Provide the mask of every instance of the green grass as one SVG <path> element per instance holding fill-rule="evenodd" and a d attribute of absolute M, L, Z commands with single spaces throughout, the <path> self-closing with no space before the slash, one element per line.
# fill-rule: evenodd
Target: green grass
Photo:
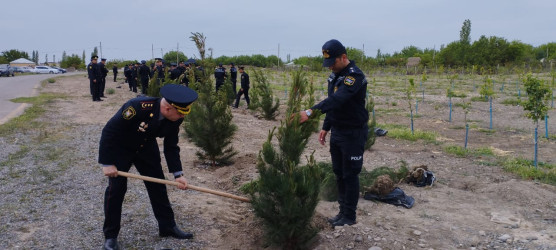
<path fill-rule="evenodd" d="M 516 174 L 524 179 L 540 181 L 541 182 L 552 185 L 556 185 L 556 165 L 538 162 L 538 168 L 534 168 L 533 161 L 521 158 L 512 158 L 507 160 L 503 162 L 503 169 L 509 172 Z"/>
<path fill-rule="evenodd" d="M 53 78 L 49 78 L 48 80 L 47 78 L 48 83 L 55 83 L 56 81 L 57 80 Z"/>
<path fill-rule="evenodd" d="M 115 93 L 115 89 L 111 88 L 109 88 L 106 90 L 107 94 L 111 95 Z"/>
<path fill-rule="evenodd" d="M 488 99 L 483 96 L 474 96 L 476 97 L 471 97 L 471 101 L 474 102 L 488 102 Z"/>
<path fill-rule="evenodd" d="M 431 132 L 419 130 L 414 130 L 414 134 L 411 133 L 411 129 L 407 126 L 394 124 L 380 124 L 376 126 L 388 130 L 387 136 L 395 139 L 399 139 L 411 141 L 423 140 L 428 143 L 436 143 L 436 138 L 437 134 L 435 132 Z"/>
<path fill-rule="evenodd" d="M 461 146 L 451 145 L 443 148 L 444 151 L 448 154 L 450 154 L 460 158 L 472 156 L 476 157 L 485 156 L 494 156 L 493 152 L 490 148 L 486 147 L 482 147 L 474 149 L 466 149 Z"/>
<path fill-rule="evenodd" d="M 52 103 L 55 99 L 64 98 L 64 94 L 50 93 L 43 93 L 34 97 L 22 97 L 13 99 L 10 101 L 17 103 L 28 103 L 32 105 L 31 107 L 27 108 L 23 114 L 10 120 L 4 124 L 0 125 L 0 136 L 5 136 L 13 133 L 16 131 L 23 131 L 39 127 L 41 125 L 33 121 L 42 115 L 46 111 L 45 104 Z"/>
<path fill-rule="evenodd" d="M 505 99 L 500 103 L 504 105 L 517 106 L 522 106 L 522 101 L 518 99 L 510 98 L 506 99 Z"/>
<path fill-rule="evenodd" d="M 488 135 L 491 135 L 495 133 L 497 131 L 493 129 L 491 129 L 479 128 L 478 131 L 484 133 Z"/>

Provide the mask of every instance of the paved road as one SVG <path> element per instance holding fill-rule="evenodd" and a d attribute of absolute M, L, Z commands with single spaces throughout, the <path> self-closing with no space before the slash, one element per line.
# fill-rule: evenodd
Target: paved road
<path fill-rule="evenodd" d="M 8 121 L 8 120 L 21 114 L 28 105 L 21 103 L 14 103 L 9 100 L 19 97 L 28 97 L 38 95 L 38 90 L 41 81 L 53 77 L 61 75 L 41 74 L 37 75 L 23 75 L 12 77 L 0 77 L 0 125 Z M 81 74 L 83 73 L 68 73 L 63 75 L 76 74 Z"/>

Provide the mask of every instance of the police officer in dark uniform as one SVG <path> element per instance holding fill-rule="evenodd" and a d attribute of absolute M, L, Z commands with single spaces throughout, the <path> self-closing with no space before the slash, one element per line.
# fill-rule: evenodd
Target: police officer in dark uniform
<path fill-rule="evenodd" d="M 140 65 L 139 71 L 141 83 L 141 91 L 144 96 L 145 94 L 146 96 L 148 87 L 149 81 L 150 70 L 149 68 L 146 64 L 146 61 L 144 60 L 141 61 L 141 67 Z"/>
<path fill-rule="evenodd" d="M 108 70 L 106 67 L 106 60 L 108 59 L 102 58 L 100 63 L 99 64 L 98 63 L 101 74 L 101 78 L 100 93 L 100 97 L 106 97 L 104 94 L 105 87 L 106 81 L 106 77 L 109 71 Z"/>
<path fill-rule="evenodd" d="M 234 63 L 230 63 L 230 77 L 232 84 L 232 88 L 235 95 L 237 94 L 237 89 L 236 85 L 237 79 L 237 69 L 235 67 Z"/>
<path fill-rule="evenodd" d="M 170 75 L 170 79 L 173 80 L 179 79 L 178 78 L 181 74 L 181 72 L 179 68 L 178 68 L 176 63 L 171 63 Z"/>
<path fill-rule="evenodd" d="M 159 85 L 164 81 L 165 75 L 163 62 L 164 60 L 160 58 L 155 58 L 155 65 L 152 70 L 151 73 L 151 79 L 152 77 L 153 79 L 155 71 L 157 74 L 157 84 L 159 84 Z"/>
<path fill-rule="evenodd" d="M 126 82 L 128 83 L 129 89 L 131 92 L 132 90 L 132 84 L 131 80 L 132 74 L 132 64 L 127 64 L 124 70 L 124 75 L 126 78 Z"/>
<path fill-rule="evenodd" d="M 248 106 L 249 106 L 250 102 L 249 95 L 248 96 L 250 85 L 249 75 L 244 71 L 244 67 L 240 67 L 239 70 L 239 71 L 241 74 L 241 87 L 239 91 L 236 96 L 236 101 L 234 107 L 234 108 L 238 108 L 241 95 L 244 95 Z"/>
<path fill-rule="evenodd" d="M 118 68 L 116 64 L 114 64 L 112 69 L 113 71 L 114 78 L 113 81 L 116 82 L 117 82 L 116 80 L 118 72 Z"/>
<path fill-rule="evenodd" d="M 190 73 L 190 64 L 185 62 L 183 72 L 182 74 L 183 76 L 181 80 L 181 84 L 185 84 L 183 85 L 188 86 L 190 81 L 189 79 Z"/>
<path fill-rule="evenodd" d="M 225 69 L 221 63 L 220 63 L 216 69 L 215 70 L 214 74 L 216 81 L 216 90 L 217 92 L 224 83 L 226 75 L 226 73 Z"/>
<path fill-rule="evenodd" d="M 173 173 L 175 180 L 180 183 L 179 189 L 187 189 L 187 182 L 182 171 L 178 142 L 179 129 L 185 115 L 189 113 L 191 104 L 199 97 L 196 92 L 184 86 L 176 84 L 169 84 L 162 87 L 160 91 L 162 98 L 152 97 L 137 97 L 126 102 L 107 123 L 102 132 L 99 151 L 99 163 L 103 165 L 103 174 L 108 177 L 108 186 L 105 192 L 104 205 L 105 219 L 103 229 L 105 240 L 104 249 L 118 249 L 117 238 L 120 228 L 122 205 L 127 187 L 127 178 L 118 176 L 117 171 L 128 172 L 133 164 L 141 175 L 157 178 L 164 179 L 164 175 L 161 163 L 160 153 L 156 137 L 164 138 L 164 153 L 169 171 Z M 176 224 L 173 211 L 169 201 L 165 185 L 146 181 L 145 184 L 155 216 L 158 222 L 159 232 L 160 237 L 172 237 L 182 239 L 188 239 L 194 236 L 190 233 L 181 231 Z"/>
<path fill-rule="evenodd" d="M 369 117 L 365 105 L 367 82 L 364 74 L 354 63 L 347 58 L 346 49 L 339 41 L 334 39 L 325 43 L 322 48 L 324 60 L 323 66 L 329 68 L 332 72 L 328 79 L 328 97 L 324 100 L 307 110 L 300 112 L 300 122 L 305 122 L 312 113 L 312 110 L 319 110 L 326 115 L 319 137 L 319 142 L 324 146 L 327 133 L 331 130 L 330 147 L 331 157 L 339 195 L 338 199 L 340 210 L 336 216 L 327 220 L 334 226 L 352 225 L 356 223 L 356 212 L 359 196 L 359 174 L 362 170 L 364 147 L 367 138 L 368 128 L 367 124 Z"/>
<path fill-rule="evenodd" d="M 138 80 L 139 64 L 137 61 L 133 67 L 132 66 L 131 75 L 131 84 L 132 92 L 137 93 Z"/>
<path fill-rule="evenodd" d="M 95 101 L 102 101 L 100 98 L 101 73 L 98 64 L 97 65 L 98 56 L 94 55 L 91 58 L 91 62 L 89 63 L 87 67 L 88 71 L 88 77 L 90 81 L 90 91 L 92 96 L 92 100 Z"/>

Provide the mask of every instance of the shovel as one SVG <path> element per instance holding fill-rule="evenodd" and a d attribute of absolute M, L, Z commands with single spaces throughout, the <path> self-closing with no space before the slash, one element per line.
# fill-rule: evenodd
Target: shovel
<path fill-rule="evenodd" d="M 180 183 L 163 179 L 161 179 L 145 176 L 130 173 L 121 171 L 118 171 L 118 175 L 130 178 L 140 179 L 140 180 L 152 182 L 169 185 L 178 186 Z M 225 197 L 230 198 L 244 202 L 251 202 L 248 198 L 235 195 L 228 193 L 223 192 L 209 189 L 195 186 L 193 185 L 188 184 L 187 187 L 189 189 L 212 194 Z"/>

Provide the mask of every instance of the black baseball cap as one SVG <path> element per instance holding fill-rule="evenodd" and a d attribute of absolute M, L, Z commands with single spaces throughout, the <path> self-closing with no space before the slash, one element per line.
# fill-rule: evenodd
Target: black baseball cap
<path fill-rule="evenodd" d="M 193 90 L 185 86 L 178 84 L 166 84 L 160 89 L 160 93 L 166 100 L 170 105 L 177 109 L 178 112 L 185 115 L 190 113 L 190 105 L 198 98 L 198 94 Z"/>
<path fill-rule="evenodd" d="M 95 60 L 98 59 L 98 56 L 94 55 L 91 57 L 91 60 Z"/>
<path fill-rule="evenodd" d="M 323 63 L 323 67 L 329 67 L 333 65 L 335 61 L 335 59 L 343 54 L 346 54 L 346 49 L 338 40 L 334 39 L 327 41 L 322 47 L 322 51 L 324 59 Z"/>

